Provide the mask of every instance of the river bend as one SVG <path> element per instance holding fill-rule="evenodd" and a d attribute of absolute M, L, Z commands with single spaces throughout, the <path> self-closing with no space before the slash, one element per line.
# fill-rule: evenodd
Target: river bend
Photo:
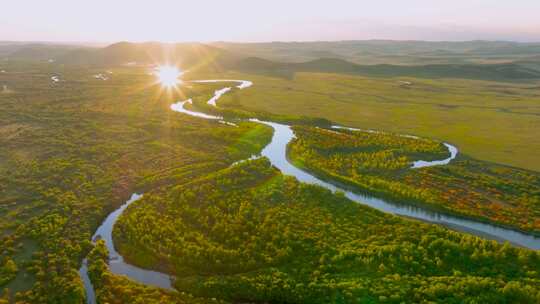
<path fill-rule="evenodd" d="M 273 128 L 274 132 L 271 142 L 262 150 L 261 155 L 268 158 L 272 164 L 284 174 L 294 176 L 301 182 L 318 185 L 334 192 L 339 191 L 344 193 L 346 197 L 355 202 L 372 207 L 381 211 L 446 226 L 451 229 L 502 242 L 507 241 L 515 245 L 536 250 L 540 250 L 540 238 L 522 232 L 477 221 L 430 210 L 426 208 L 405 204 L 401 204 L 389 201 L 369 195 L 361 194 L 348 190 L 336 183 L 324 181 L 307 172 L 292 165 L 287 158 L 287 145 L 295 136 L 293 131 L 289 125 L 273 122 L 259 120 L 254 118 L 249 121 L 267 125 Z M 100 238 L 104 240 L 109 252 L 109 259 L 110 271 L 115 274 L 124 275 L 137 282 L 166 289 L 172 289 L 172 277 L 167 274 L 141 268 L 127 263 L 115 248 L 112 237 L 112 232 L 115 222 L 128 206 L 143 196 L 139 194 L 133 194 L 131 198 L 119 208 L 110 214 L 98 228 L 92 238 L 93 242 Z M 200 118 L 215 120 L 235 126 L 232 122 L 225 122 L 221 116 L 216 116 L 185 109 L 185 103 L 192 103 L 191 99 L 171 104 L 171 110 Z M 451 144 L 443 143 L 448 148 L 450 156 L 444 160 L 427 161 L 419 160 L 411 163 L 411 169 L 449 164 L 457 155 L 459 150 Z M 96 304 L 94 289 L 88 277 L 87 262 L 85 258 L 79 272 L 85 286 L 88 304 Z M 191 83 L 205 83 L 234 82 L 238 84 L 235 88 L 240 89 L 249 88 L 254 83 L 244 80 L 196 80 Z M 233 89 L 233 87 L 225 87 L 215 91 L 214 95 L 207 103 L 215 107 L 218 99 L 225 94 Z M 335 129 L 347 129 L 364 132 L 381 132 L 374 130 L 365 130 L 339 126 L 331 126 Z M 419 138 L 412 135 L 400 135 L 412 138 Z"/>

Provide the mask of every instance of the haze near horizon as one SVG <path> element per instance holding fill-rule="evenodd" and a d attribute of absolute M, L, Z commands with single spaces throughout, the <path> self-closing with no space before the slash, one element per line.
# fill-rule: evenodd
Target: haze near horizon
<path fill-rule="evenodd" d="M 351 40 L 376 39 L 413 40 L 491 40 L 540 41 L 540 20 L 536 17 L 540 8 L 540 1 L 524 0 L 498 2 L 484 0 L 437 2 L 422 0 L 365 2 L 342 0 L 327 2 L 306 0 L 261 2 L 243 0 L 220 2 L 206 0 L 196 1 L 176 1 L 158 0 L 150 2 L 121 0 L 112 2 L 103 0 L 88 2 L 76 2 L 64 0 L 36 1 L 23 0 L 4 4 L 0 32 L 0 40 L 29 41 L 76 41 L 113 42 L 118 40 L 175 42 L 180 41 L 241 41 L 245 42 L 266 41 Z"/>

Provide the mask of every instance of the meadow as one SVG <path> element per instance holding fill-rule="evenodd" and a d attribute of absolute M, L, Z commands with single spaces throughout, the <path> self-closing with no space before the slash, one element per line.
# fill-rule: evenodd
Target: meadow
<path fill-rule="evenodd" d="M 342 41 L 286 42 L 238 43 L 230 43 L 224 42 L 214 43 L 215 46 L 247 56 L 258 57 L 269 60 L 285 62 L 302 62 L 324 58 L 342 59 L 354 63 L 365 65 L 387 64 L 398 65 L 454 64 L 517 63 L 526 63 L 527 67 L 531 62 L 539 60 L 537 56 L 540 47 L 539 43 L 519 43 L 504 41 L 463 41 L 455 42 L 441 41 L 437 42 L 431 41 L 406 41 L 384 40 L 372 40 L 352 41 Z"/>
<path fill-rule="evenodd" d="M 428 206 L 429 208 L 506 226 L 540 235 L 540 174 L 529 171 L 512 168 L 463 157 L 447 165 L 410 169 L 415 160 L 445 159 L 448 153 L 441 143 L 430 140 L 404 137 L 392 134 L 370 133 L 361 131 L 331 130 L 302 126 L 294 126 L 296 137 L 288 146 L 288 156 L 296 165 L 325 178 L 342 182 L 368 193 L 375 193 L 398 202 Z"/>
<path fill-rule="evenodd" d="M 289 150 L 291 158 L 300 166 L 327 170 L 353 182 L 366 174 L 384 182 L 402 183 L 397 187 L 367 187 L 369 192 L 406 197 L 408 203 L 422 203 L 450 212 L 491 222 L 538 233 L 538 173 L 540 161 L 534 153 L 540 146 L 537 135 L 540 112 L 540 84 L 532 81 L 509 82 L 401 77 L 371 77 L 326 73 L 268 73 L 222 72 L 223 53 L 210 47 L 174 46 L 174 53 L 192 63 L 200 62 L 200 50 L 212 51 L 208 66 L 184 75 L 188 79 L 228 78 L 253 80 L 254 86 L 242 91 L 234 89 L 219 100 L 217 109 L 205 103 L 223 84 L 195 84 L 186 82 L 176 89 L 163 89 L 146 64 L 122 65 L 124 60 L 149 60 L 148 47 L 158 54 L 162 51 L 155 42 L 138 46 L 120 42 L 105 49 L 79 50 L 65 54 L 64 62 L 29 61 L 24 56 L 1 61 L 0 83 L 0 303 L 85 303 L 85 290 L 77 272 L 84 257 L 89 257 L 89 272 L 99 303 L 330 303 L 507 302 L 532 303 L 540 302 L 539 253 L 475 237 L 434 225 L 382 213 L 315 186 L 306 185 L 281 174 L 263 158 L 230 166 L 259 152 L 270 140 L 273 130 L 260 124 L 236 120 L 237 127 L 172 112 L 169 105 L 192 96 L 195 109 L 232 117 L 254 117 L 291 123 L 298 137 Z M 118 251 L 132 264 L 173 274 L 178 292 L 144 286 L 108 271 L 104 243 L 91 244 L 90 237 L 105 217 L 135 192 L 144 193 L 143 198 L 130 206 L 112 231 Z M 313 126 L 328 127 L 333 122 L 349 126 L 425 136 L 415 141 L 391 135 L 356 138 L 343 131 L 349 137 L 336 140 Z M 411 159 L 438 159 L 448 155 L 440 141 L 452 142 L 463 152 L 452 165 L 409 173 Z"/>
<path fill-rule="evenodd" d="M 125 276 L 120 276 L 112 274 L 109 270 L 108 262 L 108 253 L 107 248 L 102 240 L 99 240 L 91 251 L 88 256 L 89 266 L 89 275 L 93 284 L 96 295 L 96 303 L 114 303 L 161 304 L 165 303 L 184 304 L 217 304 L 226 303 L 225 301 L 212 298 L 195 297 L 187 293 L 171 291 L 135 283 Z"/>
<path fill-rule="evenodd" d="M 264 114 L 294 116 L 300 113 L 305 116 L 325 118 L 339 124 L 366 129 L 374 129 L 404 134 L 412 134 L 451 143 L 457 146 L 462 153 L 478 159 L 536 171 L 540 171 L 540 159 L 535 151 L 540 150 L 540 82 L 497 82 L 457 79 L 441 79 L 368 77 L 323 73 L 297 73 L 291 78 L 254 74 L 234 74 L 226 76 L 254 81 L 254 86 L 248 90 L 238 91 L 223 97 L 218 103 L 220 107 Z"/>
<path fill-rule="evenodd" d="M 163 90 L 145 68 L 86 69 L 71 68 L 48 64 L 13 62 L 2 65 L 6 72 L 0 74 L 0 82 L 9 88 L 10 92 L 0 94 L 0 246 L 0 284 L 3 296 L 19 303 L 83 303 L 85 296 L 83 286 L 77 272 L 83 259 L 91 249 L 90 237 L 106 215 L 123 203 L 135 191 L 141 192 L 223 168 L 260 150 L 270 139 L 272 129 L 252 123 L 243 123 L 236 127 L 193 118 L 172 112 L 169 107 L 174 100 L 190 95 L 207 94 L 215 89 L 212 85 L 175 92 Z M 108 80 L 98 79 L 94 76 L 100 73 L 107 74 Z M 52 80 L 53 75 L 59 77 L 58 83 Z"/>
<path fill-rule="evenodd" d="M 510 303 L 537 303 L 540 299 L 538 273 L 540 258 L 537 252 L 518 248 L 451 231 L 442 227 L 389 215 L 353 202 L 318 186 L 302 184 L 293 178 L 282 175 L 265 158 L 241 163 L 191 181 L 153 191 L 128 208 L 120 218 L 114 231 L 115 242 L 125 258 L 138 265 L 176 275 L 175 288 L 199 297 L 220 299 L 234 303 Z"/>

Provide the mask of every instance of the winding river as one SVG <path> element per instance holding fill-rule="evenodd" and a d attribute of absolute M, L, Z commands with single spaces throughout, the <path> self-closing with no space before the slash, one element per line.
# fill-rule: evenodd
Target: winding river
<path fill-rule="evenodd" d="M 250 119 L 250 121 L 267 125 L 273 128 L 274 132 L 271 142 L 262 150 L 261 155 L 268 158 L 272 164 L 284 174 L 293 176 L 302 182 L 319 185 L 333 192 L 339 191 L 344 193 L 346 197 L 355 202 L 375 208 L 381 211 L 446 226 L 452 229 L 485 238 L 503 242 L 507 241 L 515 245 L 536 250 L 540 250 L 540 238 L 521 232 L 493 225 L 429 210 L 424 208 L 403 204 L 388 201 L 368 195 L 355 193 L 335 184 L 321 180 L 309 173 L 294 166 L 288 161 L 286 152 L 288 143 L 296 136 L 289 125 L 255 119 Z M 143 269 L 125 262 L 122 256 L 116 251 L 112 238 L 112 230 L 117 219 L 129 205 L 143 196 L 139 194 L 134 194 L 127 202 L 109 215 L 93 235 L 92 240 L 103 239 L 109 251 L 110 269 L 113 273 L 127 276 L 131 279 L 143 284 L 160 287 L 166 289 L 172 289 L 172 276 L 163 273 Z M 189 110 L 184 107 L 186 103 L 192 103 L 191 99 L 172 104 L 170 110 L 205 119 L 210 119 L 233 125 L 232 123 L 223 121 L 223 117 L 210 115 Z M 443 144 L 448 148 L 450 156 L 444 160 L 428 161 L 419 160 L 411 163 L 411 169 L 447 164 L 457 156 L 459 149 L 447 143 Z M 79 272 L 86 288 L 87 300 L 89 304 L 96 304 L 93 286 L 88 278 L 87 263 L 85 258 Z M 242 80 L 200 80 L 191 82 L 198 83 L 237 82 L 237 89 L 244 89 L 251 86 L 253 82 Z M 232 90 L 232 87 L 226 87 L 216 91 L 213 97 L 207 102 L 216 107 L 216 101 L 224 94 Z M 331 126 L 336 129 L 341 128 L 365 132 L 381 132 L 373 130 L 364 130 L 338 126 Z M 413 138 L 419 138 L 411 135 L 400 135 Z"/>

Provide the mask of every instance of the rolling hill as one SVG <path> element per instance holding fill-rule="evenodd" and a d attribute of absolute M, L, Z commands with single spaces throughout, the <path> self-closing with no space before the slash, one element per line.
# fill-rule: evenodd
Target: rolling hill
<path fill-rule="evenodd" d="M 58 58 L 77 48 L 81 48 L 81 45 L 58 44 L 38 43 L 6 42 L 0 44 L 0 57 L 4 57 L 10 59 L 30 61 L 40 61 Z"/>
<path fill-rule="evenodd" d="M 186 43 L 168 44 L 152 42 L 144 43 L 137 43 L 121 42 L 99 49 L 81 49 L 70 52 L 59 58 L 59 62 L 74 65 L 122 65 L 132 63 L 140 64 L 138 65 L 161 63 L 175 63 L 185 69 L 201 66 L 210 66 L 214 64 L 226 64 L 238 59 L 238 57 L 225 50 L 199 43 Z"/>
<path fill-rule="evenodd" d="M 522 44 L 510 42 L 487 42 L 483 41 L 457 42 L 382 41 L 375 41 L 357 41 L 325 42 L 236 44 L 220 43 L 213 44 L 191 43 L 176 43 L 172 44 L 153 42 L 140 43 L 120 42 L 102 48 L 71 45 L 26 44 L 0 44 L 0 54 L 19 60 L 44 60 L 53 59 L 60 64 L 83 66 L 93 66 L 146 65 L 160 63 L 174 63 L 185 69 L 209 70 L 214 71 L 232 70 L 290 78 L 297 72 L 316 72 L 350 74 L 378 77 L 399 77 L 404 76 L 426 78 L 453 78 L 508 81 L 531 79 L 540 79 L 539 60 L 540 44 Z M 434 57 L 473 57 L 479 54 L 486 56 L 515 56 L 521 60 L 503 60 L 498 57 L 501 63 L 472 63 L 462 59 L 458 61 L 467 63 L 435 63 Z M 359 64 L 348 59 L 359 56 L 376 56 L 384 64 Z M 420 65 L 389 64 L 403 56 L 426 62 Z M 286 56 L 283 61 L 265 58 L 265 54 L 274 51 L 275 57 Z M 314 58 L 298 62 L 286 61 L 289 55 L 298 58 Z M 256 53 L 262 56 L 247 56 L 246 53 Z M 420 58 L 432 58 L 424 60 Z"/>
<path fill-rule="evenodd" d="M 424 78 L 453 78 L 506 81 L 514 80 L 535 79 L 540 79 L 540 71 L 527 66 L 514 63 L 494 64 L 436 64 L 417 66 L 409 66 L 382 64 L 378 65 L 358 65 L 341 59 L 331 58 L 323 58 L 301 63 L 280 63 L 258 58 L 251 57 L 240 61 L 233 67 L 244 72 L 292 76 L 295 72 L 315 72 L 338 73 L 354 74 L 366 76 L 383 77 L 399 77 L 404 76 Z"/>
<path fill-rule="evenodd" d="M 219 42 L 212 45 L 249 57 L 257 57 L 274 61 L 299 63 L 324 58 L 334 58 L 343 59 L 357 64 L 368 65 L 384 64 L 401 65 L 452 64 L 509 63 L 540 55 L 540 43 L 523 43 L 503 41 L 471 41 L 453 42 L 372 40 L 363 41 L 334 41 L 292 42 L 242 43 Z"/>

